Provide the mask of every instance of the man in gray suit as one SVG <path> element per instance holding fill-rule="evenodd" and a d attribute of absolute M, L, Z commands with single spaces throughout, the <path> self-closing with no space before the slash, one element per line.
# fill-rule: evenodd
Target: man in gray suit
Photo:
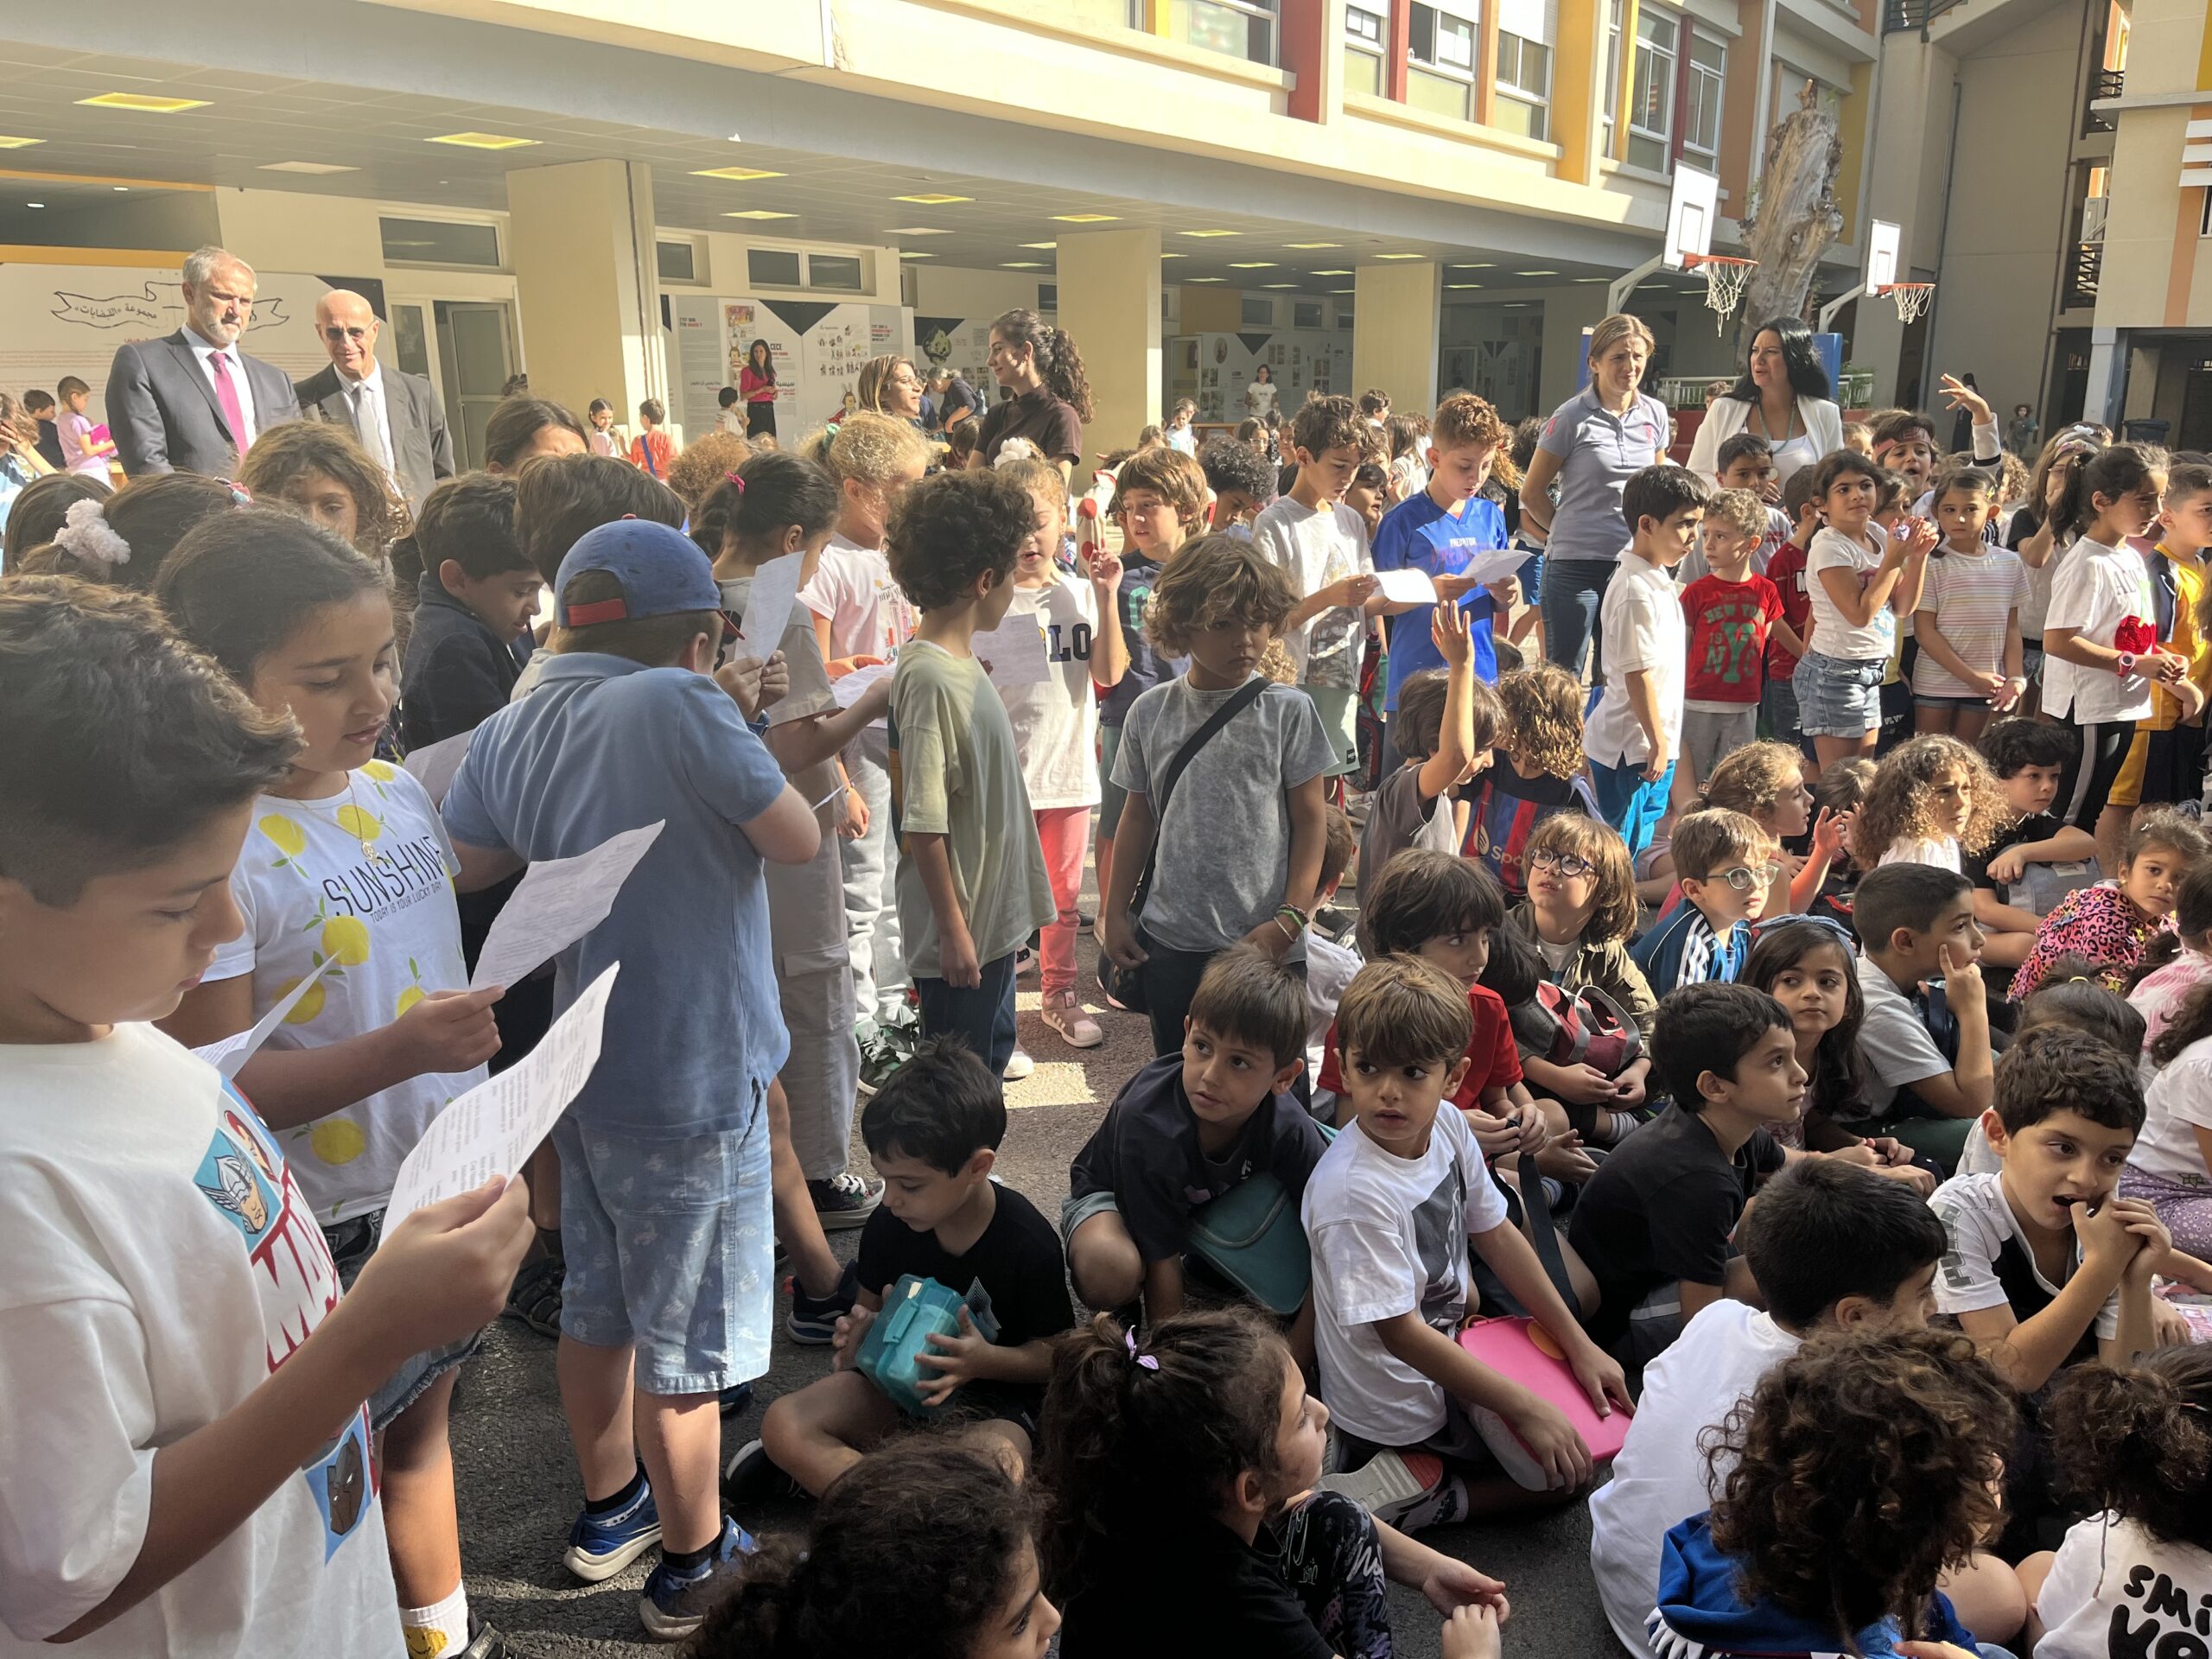
<path fill-rule="evenodd" d="M 428 378 L 382 367 L 374 353 L 381 326 L 366 298 L 350 290 L 333 289 L 317 301 L 316 329 L 331 359 L 331 365 L 293 387 L 305 418 L 325 420 L 353 431 L 372 459 L 382 465 L 410 509 L 418 509 L 437 480 L 454 474 L 453 448 L 445 420 Z"/>
<path fill-rule="evenodd" d="M 183 267 L 182 291 L 188 315 L 186 326 L 163 340 L 124 343 L 116 352 L 105 391 L 106 418 L 128 477 L 175 471 L 230 478 L 238 470 L 238 460 L 263 430 L 301 417 L 291 383 L 280 370 L 237 350 L 237 340 L 250 323 L 257 282 L 251 269 L 219 247 L 206 246 L 189 255 Z"/>

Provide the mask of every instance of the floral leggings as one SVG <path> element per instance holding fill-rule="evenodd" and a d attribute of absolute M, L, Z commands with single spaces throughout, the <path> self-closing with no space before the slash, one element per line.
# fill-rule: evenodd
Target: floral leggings
<path fill-rule="evenodd" d="M 1372 1518 L 1356 1501 L 1335 1491 L 1310 1493 L 1279 1525 L 1284 1545 L 1282 1567 L 1313 1625 L 1341 1659 L 1391 1659 L 1393 1649 L 1384 1574 L 1377 1535 Z"/>
<path fill-rule="evenodd" d="M 2212 1185 L 2190 1185 L 2139 1172 L 2131 1166 L 2124 1172 L 2119 1190 L 2121 1197 L 2146 1199 L 2171 1234 L 2177 1249 L 2202 1259 L 2212 1255 Z"/>

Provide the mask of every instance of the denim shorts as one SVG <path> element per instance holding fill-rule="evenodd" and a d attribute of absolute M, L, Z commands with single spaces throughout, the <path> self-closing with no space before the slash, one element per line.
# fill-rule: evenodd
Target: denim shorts
<path fill-rule="evenodd" d="M 1878 729 L 1881 722 L 1881 684 L 1887 668 L 1886 659 L 1837 659 L 1810 651 L 1801 659 L 1791 681 L 1797 697 L 1800 728 L 1804 734 L 1858 739 Z"/>
<path fill-rule="evenodd" d="M 437 1379 L 474 1357 L 482 1345 L 485 1334 L 481 1330 L 453 1344 L 414 1355 L 370 1397 L 369 1405 L 372 1429 L 381 1432 L 413 1404 Z M 346 1219 L 322 1230 L 343 1287 L 349 1291 L 380 1241 L 385 1212 L 381 1209 Z"/>
<path fill-rule="evenodd" d="M 764 1099 L 743 1128 L 671 1139 L 647 1139 L 580 1124 L 563 1116 L 553 1135 L 562 1161 L 562 1237 L 566 1265 L 561 1330 L 569 1338 L 597 1347 L 633 1346 L 637 1387 L 661 1397 L 709 1394 L 766 1373 L 772 1321 L 772 1230 L 769 1132 Z"/>

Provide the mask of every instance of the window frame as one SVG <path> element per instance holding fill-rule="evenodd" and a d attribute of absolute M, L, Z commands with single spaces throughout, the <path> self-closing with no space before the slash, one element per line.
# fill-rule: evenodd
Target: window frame
<path fill-rule="evenodd" d="M 1389 80 L 1388 60 L 1390 36 L 1390 22 L 1387 11 L 1378 11 L 1372 6 L 1348 2 L 1345 7 L 1345 27 L 1341 48 L 1348 60 L 1355 55 L 1373 61 L 1376 97 L 1387 95 Z M 1374 20 L 1376 30 L 1372 37 L 1354 31 L 1352 22 L 1354 16 Z"/>
<path fill-rule="evenodd" d="M 1536 142 L 1548 142 L 1549 112 L 1555 50 L 1550 42 L 1530 39 L 1500 28 L 1497 38 L 1497 57 L 1491 78 L 1497 99 L 1510 102 L 1532 111 L 1527 136 Z M 1517 78 L 1509 79 L 1506 65 L 1510 54 L 1516 78 L 1524 66 L 1527 51 L 1531 48 L 1542 54 L 1541 91 L 1530 88 Z"/>
<path fill-rule="evenodd" d="M 1674 135 L 1680 115 L 1679 79 L 1683 54 L 1682 40 L 1687 21 L 1682 16 L 1648 4 L 1639 7 L 1631 66 L 1627 130 L 1630 143 L 1624 153 L 1630 165 L 1646 166 L 1632 156 L 1638 139 L 1658 148 L 1659 165 L 1646 170 L 1659 172 L 1669 171 L 1674 148 Z M 1640 88 L 1645 82 L 1644 65 L 1647 60 L 1655 67 L 1649 83 L 1659 95 L 1661 127 L 1655 128 L 1642 124 Z M 1645 31 L 1663 27 L 1670 32 L 1669 44 L 1660 47 Z"/>
<path fill-rule="evenodd" d="M 1409 83 L 1407 102 L 1416 106 L 1410 90 L 1410 78 L 1417 73 L 1464 89 L 1464 107 L 1456 118 L 1471 123 L 1475 120 L 1482 61 L 1482 22 L 1479 0 L 1411 0 L 1407 51 L 1407 68 Z M 1434 55 L 1435 45 L 1446 33 L 1440 25 L 1446 20 L 1465 30 L 1469 60 L 1464 68 Z M 1431 57 L 1417 55 L 1421 15 L 1425 11 L 1431 16 Z"/>
<path fill-rule="evenodd" d="M 1691 30 L 1688 50 L 1681 54 L 1682 108 L 1680 113 L 1680 152 L 1710 171 L 1717 171 L 1725 111 L 1728 49 L 1726 41 Z M 1712 143 L 1709 146 L 1700 143 L 1694 130 L 1698 114 L 1704 108 L 1703 95 L 1709 91 L 1711 99 Z M 1697 53 L 1701 47 L 1719 54 L 1718 68 L 1711 68 L 1698 62 Z"/>
<path fill-rule="evenodd" d="M 1279 0 L 1185 0 L 1183 42 L 1201 50 L 1219 51 L 1223 49 L 1198 38 L 1191 24 L 1198 5 L 1241 16 L 1245 21 L 1246 48 L 1241 54 L 1223 51 L 1223 55 L 1241 56 L 1242 60 L 1270 67 L 1281 67 L 1281 23 Z M 1265 25 L 1266 54 L 1255 56 L 1251 44 L 1254 24 Z M 1133 12 L 1141 9 L 1141 0 L 1132 0 Z"/>

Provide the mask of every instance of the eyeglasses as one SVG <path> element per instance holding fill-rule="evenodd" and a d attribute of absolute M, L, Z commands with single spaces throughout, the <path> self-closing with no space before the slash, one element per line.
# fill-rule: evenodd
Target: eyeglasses
<path fill-rule="evenodd" d="M 1592 873 L 1596 868 L 1592 862 L 1575 855 L 1547 851 L 1530 855 L 1529 861 L 1531 868 L 1554 872 L 1567 879 L 1575 879 Z"/>
<path fill-rule="evenodd" d="M 1769 861 L 1758 867 L 1738 866 L 1707 879 L 1725 880 L 1732 888 L 1739 893 L 1751 891 L 1754 886 L 1770 884 L 1782 871 L 1783 867 L 1779 861 Z"/>

